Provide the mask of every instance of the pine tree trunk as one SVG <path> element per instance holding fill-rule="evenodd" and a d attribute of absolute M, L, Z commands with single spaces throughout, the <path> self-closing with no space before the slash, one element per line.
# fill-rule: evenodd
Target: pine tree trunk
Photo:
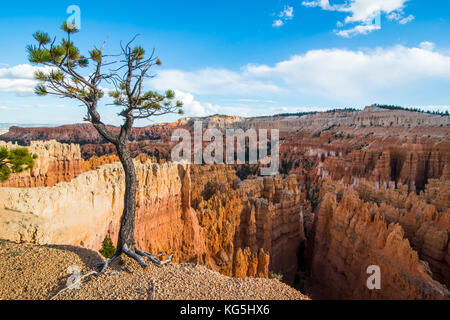
<path fill-rule="evenodd" d="M 135 246 L 135 229 L 136 207 L 137 180 L 135 166 L 127 143 L 119 143 L 117 146 L 117 151 L 125 173 L 125 179 L 126 187 L 124 199 L 124 208 L 121 220 L 121 224 L 117 248 L 117 253 L 120 254 L 125 244 L 130 250 L 134 250 Z"/>

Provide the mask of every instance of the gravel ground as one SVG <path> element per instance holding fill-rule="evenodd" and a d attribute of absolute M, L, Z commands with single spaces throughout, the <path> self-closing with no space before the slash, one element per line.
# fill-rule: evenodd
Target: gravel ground
<path fill-rule="evenodd" d="M 135 261 L 124 256 L 112 264 L 105 275 L 100 276 L 92 275 L 83 279 L 81 287 L 68 290 L 59 294 L 55 299 L 68 300 L 300 300 L 308 298 L 293 288 L 273 279 L 261 279 L 257 278 L 239 279 L 230 278 L 210 270 L 203 266 L 188 264 L 170 264 L 161 268 L 151 264 L 145 269 L 141 268 Z M 93 271 L 88 267 L 103 260 L 98 253 L 80 248 L 65 246 L 40 246 L 17 244 L 0 240 L 0 300 L 46 300 L 52 298 L 65 287 L 69 278 L 68 268 L 72 266 L 79 266 L 83 275 Z"/>

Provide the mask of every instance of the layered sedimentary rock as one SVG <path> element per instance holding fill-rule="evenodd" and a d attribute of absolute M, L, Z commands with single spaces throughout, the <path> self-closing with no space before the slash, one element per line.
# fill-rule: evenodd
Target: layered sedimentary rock
<path fill-rule="evenodd" d="M 244 202 L 245 206 L 241 220 L 242 221 L 239 236 L 239 240 L 254 250 L 261 248 L 270 253 L 271 261 L 270 268 L 273 272 L 284 275 L 285 281 L 292 284 L 299 268 L 298 261 L 299 248 L 306 240 L 304 231 L 305 227 L 304 216 L 309 214 L 311 210 L 305 194 L 300 188 L 296 176 L 292 175 L 284 179 L 279 177 L 269 177 L 243 181 L 240 185 L 244 192 Z"/>
<path fill-rule="evenodd" d="M 345 110 L 311 114 L 300 116 L 282 116 L 250 118 L 245 118 L 229 116 L 214 116 L 203 118 L 186 118 L 170 124 L 156 125 L 140 128 L 134 128 L 131 138 L 131 148 L 134 154 L 146 153 L 156 157 L 168 159 L 170 155 L 171 143 L 170 138 L 173 131 L 180 128 L 192 131 L 194 121 L 202 121 L 204 129 L 208 128 L 231 129 L 280 129 L 280 137 L 291 143 L 299 142 L 299 135 L 309 137 L 331 134 L 330 141 L 323 136 L 319 146 L 334 149 L 338 146 L 336 142 L 342 141 L 342 137 L 347 137 L 351 145 L 341 144 L 338 149 L 348 150 L 352 147 L 358 148 L 357 144 L 365 145 L 366 141 L 385 144 L 390 142 L 397 143 L 403 140 L 413 139 L 417 140 L 422 139 L 412 143 L 424 143 L 425 137 L 431 141 L 439 140 L 448 135 L 448 128 L 450 124 L 450 116 L 434 115 L 402 110 L 389 110 L 371 107 L 358 111 L 345 111 Z M 0 136 L 0 140 L 17 142 L 23 145 L 29 145 L 31 141 L 55 139 L 63 143 L 76 143 L 81 144 L 83 158 L 88 159 L 93 156 L 100 156 L 115 152 L 113 145 L 107 143 L 90 124 L 80 124 L 49 128 L 29 128 L 11 127 L 9 132 Z M 110 131 L 118 132 L 121 128 L 109 126 Z"/>
<path fill-rule="evenodd" d="M 142 158 L 136 162 L 139 185 L 137 197 L 136 239 L 139 247 L 152 252 L 175 253 L 176 261 L 204 263 L 212 269 L 238 277 L 252 276 L 267 277 L 270 271 L 284 274 L 287 281 L 292 283 L 297 269 L 297 255 L 299 246 L 305 239 L 303 224 L 304 211 L 309 209 L 300 191 L 296 177 L 258 179 L 240 182 L 232 168 L 224 166 L 194 167 L 178 164 L 155 164 Z M 123 172 L 119 163 L 102 166 L 94 170 L 81 174 L 69 183 L 60 183 L 52 187 L 43 188 L 0 188 L 1 222 L 0 238 L 21 242 L 64 244 L 76 245 L 98 250 L 102 241 L 107 234 L 116 239 L 123 206 Z M 101 163 L 102 159 L 92 159 L 90 166 Z"/>
<path fill-rule="evenodd" d="M 297 255 L 301 243 L 305 241 L 303 217 L 310 209 L 305 198 L 305 194 L 299 191 L 299 182 L 295 176 L 291 176 L 284 179 L 280 177 L 270 177 L 241 181 L 236 176 L 234 171 L 230 167 L 220 166 L 195 166 L 192 170 L 193 183 L 192 202 L 199 218 L 200 223 L 207 233 L 207 243 L 212 259 L 207 262 L 209 266 L 224 273 L 240 277 L 248 275 L 262 274 L 261 270 L 267 269 L 284 275 L 287 282 L 293 283 L 298 267 Z M 269 259 L 265 257 L 264 252 L 270 256 L 270 266 Z"/>
<path fill-rule="evenodd" d="M 27 146 L 31 141 L 42 140 L 46 141 L 51 140 L 57 140 L 64 143 L 93 144 L 99 144 L 107 142 L 96 130 L 91 124 L 77 124 L 75 125 L 68 125 L 57 127 L 45 127 L 23 128 L 13 126 L 10 128 L 8 133 L 3 135 L 1 140 L 8 141 L 14 141 Z M 140 128 L 133 128 L 130 140 L 134 141 L 159 140 L 165 137 L 170 136 L 173 126 L 169 124 L 165 125 L 157 125 Z M 118 134 L 121 131 L 119 127 L 108 126 L 107 128 L 114 133 Z"/>
<path fill-rule="evenodd" d="M 405 232 L 399 224 L 390 223 L 386 220 L 383 208 L 372 202 L 366 202 L 360 199 L 356 191 L 341 185 L 328 184 L 322 189 L 321 203 L 316 213 L 317 217 L 314 242 L 314 252 L 312 260 L 312 279 L 314 283 L 314 293 L 317 297 L 339 299 L 442 299 L 448 297 L 448 291 L 443 285 L 432 279 L 430 271 L 426 263 L 420 260 L 416 251 L 410 246 L 410 242 L 405 237 Z M 368 266 L 379 266 L 381 274 L 381 288 L 373 290 L 367 288 Z"/>
<path fill-rule="evenodd" d="M 94 156 L 101 156 L 116 153 L 115 146 L 109 143 L 103 138 L 98 133 L 92 125 L 88 124 L 79 124 L 57 127 L 41 127 L 29 128 L 11 127 L 8 133 L 1 136 L 0 140 L 15 142 L 21 145 L 29 146 L 32 141 L 41 141 L 56 140 L 61 143 L 80 144 L 82 157 L 86 160 Z M 133 128 L 131 136 L 130 148 L 134 156 L 144 153 L 160 158 L 168 159 L 170 152 L 170 139 L 172 131 L 178 128 L 183 128 L 183 126 L 178 127 L 173 124 L 167 124 L 163 125 L 156 125 L 140 128 Z M 111 132 L 118 134 L 120 131 L 120 127 L 107 126 Z"/>
<path fill-rule="evenodd" d="M 39 244 L 58 244 L 75 245 L 97 250 L 101 248 L 101 244 L 107 233 L 116 240 L 123 207 L 124 185 L 123 170 L 118 163 L 103 166 L 96 170 L 84 173 L 68 183 L 60 183 L 53 187 L 29 188 L 0 188 L 0 217 L 1 221 L 0 238 L 20 242 L 29 242 Z M 188 204 L 189 187 L 183 187 L 188 180 L 188 167 L 178 164 L 167 164 L 159 165 L 149 162 L 141 163 L 137 161 L 137 173 L 139 180 L 136 238 L 139 246 L 153 252 L 174 252 L 178 261 L 201 261 L 204 250 L 201 241 L 202 239 L 196 218 Z"/>
<path fill-rule="evenodd" d="M 342 156 L 327 156 L 322 167 L 323 177 L 328 176 L 335 180 L 341 180 L 347 183 L 352 183 L 356 180 L 363 178 L 385 186 L 389 185 L 390 183 L 395 185 L 399 183 L 407 185 L 410 191 L 418 191 L 423 190 L 429 179 L 450 179 L 448 175 L 450 171 L 450 145 L 441 143 L 433 146 L 421 144 L 404 144 L 400 147 L 374 148 L 363 150 L 356 150 L 351 152 L 348 157 Z"/>
<path fill-rule="evenodd" d="M 295 131 L 299 128 L 309 131 L 318 130 L 335 126 L 372 127 L 394 127 L 392 126 L 411 128 L 429 126 L 446 126 L 450 125 L 450 118 L 447 116 L 433 115 L 417 112 L 412 112 L 404 110 L 391 110 L 375 107 L 367 107 L 363 110 L 338 110 L 321 113 L 314 113 L 303 115 L 272 116 L 252 118 L 247 118 L 227 116 L 213 116 L 205 118 L 191 118 L 183 119 L 178 122 L 179 125 L 192 125 L 193 121 L 202 121 L 205 127 L 223 128 L 262 129 L 277 129 L 290 132 Z"/>
<path fill-rule="evenodd" d="M 154 157 L 159 160 L 170 160 L 171 151 L 173 144 L 168 142 L 149 140 L 145 141 L 140 141 L 130 142 L 130 150 L 133 157 L 139 156 L 141 154 L 146 154 L 150 156 Z M 106 143 L 104 144 L 85 144 L 81 146 L 81 148 L 83 159 L 88 160 L 93 157 L 101 157 L 107 155 L 114 155 L 117 151 L 114 145 Z"/>
<path fill-rule="evenodd" d="M 84 171 L 82 158 L 79 145 L 71 144 L 62 144 L 55 141 L 37 141 L 32 143 L 27 148 L 29 152 L 38 156 L 36 160 L 33 169 L 24 172 L 20 174 L 15 174 L 6 182 L 0 184 L 0 187 L 29 187 L 52 186 L 60 182 L 66 182 L 71 180 Z M 5 147 L 9 149 L 19 147 L 17 144 L 0 141 L 0 147 Z"/>
<path fill-rule="evenodd" d="M 238 274 L 237 275 L 247 274 L 245 267 L 249 264 L 250 254 L 244 255 L 242 251 L 235 260 L 235 255 L 240 248 L 235 247 L 234 237 L 240 220 L 240 213 L 242 210 L 242 203 L 239 192 L 236 188 L 237 179 L 234 173 L 229 167 L 223 166 L 216 167 L 212 166 L 200 167 L 202 166 L 193 166 L 191 175 L 192 179 L 192 190 L 191 197 L 192 205 L 196 212 L 200 224 L 205 231 L 206 246 L 209 254 L 205 261 L 208 267 L 228 275 Z M 233 261 L 236 261 L 237 273 L 234 269 Z"/>
<path fill-rule="evenodd" d="M 90 160 L 83 161 L 83 172 L 94 170 L 95 170 L 104 165 L 113 163 L 118 162 L 119 162 L 119 157 L 116 155 L 105 155 L 100 157 L 94 156 L 89 159 Z"/>
<path fill-rule="evenodd" d="M 364 180 L 359 183 L 356 189 L 362 199 L 380 204 L 380 209 L 388 223 L 394 222 L 399 224 L 405 232 L 405 237 L 410 241 L 411 245 L 418 254 L 420 258 L 428 263 L 435 279 L 444 284 L 450 287 L 450 245 L 449 241 L 450 225 L 450 181 L 433 179 L 429 183 L 424 191 L 419 195 L 413 192 L 408 192 L 407 186 L 403 185 L 399 185 L 397 189 L 389 189 L 379 188 L 374 184 Z"/>
<path fill-rule="evenodd" d="M 198 119 L 184 119 L 172 124 L 137 129 L 130 145 L 134 156 L 145 153 L 138 161 L 141 168 L 148 157 L 160 162 L 168 161 L 173 144 L 169 134 L 178 127 L 193 131 L 193 120 L 201 120 L 204 128 L 280 129 L 280 176 L 258 178 L 259 165 L 197 166 L 176 170 L 168 165 L 153 165 L 155 169 L 140 169 L 140 180 L 137 237 L 140 246 L 152 252 L 174 253 L 177 261 L 194 261 L 225 274 L 237 277 L 266 276 L 272 272 L 282 274 L 286 283 L 305 283 L 314 296 L 325 298 L 399 298 L 403 299 L 442 298 L 446 293 L 443 285 L 449 286 L 449 246 L 450 168 L 449 117 L 397 110 L 367 108 L 362 111 L 338 111 L 301 116 L 248 118 L 216 116 Z M 51 129 L 42 128 L 34 129 L 15 128 L 2 139 L 27 143 L 31 140 L 53 138 L 59 141 L 81 143 L 82 171 L 92 170 L 72 180 L 67 190 L 76 190 L 60 199 L 55 194 L 47 211 L 18 209 L 14 211 L 3 209 L 10 225 L 0 230 L 16 230 L 8 235 L 24 241 L 35 241 L 41 237 L 34 225 L 44 225 L 42 215 L 48 214 L 58 221 L 60 230 L 73 228 L 75 234 L 83 232 L 71 226 L 71 218 L 66 226 L 57 216 L 100 211 L 102 217 L 98 223 L 90 221 L 94 228 L 91 236 L 75 237 L 77 246 L 82 241 L 97 250 L 105 234 L 116 237 L 121 207 L 114 207 L 112 216 L 106 215 L 107 207 L 99 204 L 109 201 L 117 206 L 123 195 L 123 190 L 111 192 L 111 185 L 118 184 L 120 165 L 116 165 L 117 177 L 110 180 L 104 165 L 116 161 L 114 146 L 106 143 L 88 126 L 77 125 Z M 25 207 L 32 202 L 47 206 L 46 194 L 61 185 L 39 192 L 35 191 L 7 194 Z M 371 263 L 381 266 L 382 290 L 367 290 L 367 268 Z M 77 208 L 70 214 L 63 199 L 74 198 L 66 203 Z M 64 232 L 49 228 L 51 234 L 61 238 Z M 81 184 L 90 184 L 101 188 L 82 189 Z M 75 180 L 88 178 L 75 188 Z M 82 208 L 77 203 L 83 201 L 89 204 Z"/>

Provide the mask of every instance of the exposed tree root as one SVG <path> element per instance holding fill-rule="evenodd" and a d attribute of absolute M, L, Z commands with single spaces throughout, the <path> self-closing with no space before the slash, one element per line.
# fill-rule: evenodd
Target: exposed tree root
<path fill-rule="evenodd" d="M 100 271 L 97 273 L 100 275 L 105 273 L 109 265 L 116 259 L 121 255 L 114 255 L 110 260 L 103 262 L 98 263 L 93 266 L 94 270 L 95 269 L 99 267 L 102 267 Z"/>
<path fill-rule="evenodd" d="M 173 254 L 167 259 L 162 261 L 156 258 L 163 256 L 161 255 L 154 256 L 148 253 L 137 248 L 130 250 L 127 245 L 123 245 L 122 252 L 133 259 L 137 261 L 144 269 L 147 265 L 141 257 L 147 257 L 153 263 L 159 266 L 163 266 L 171 261 L 173 257 Z M 97 273 L 100 275 L 104 274 L 111 263 L 122 254 L 118 254 L 113 257 L 109 260 L 104 262 L 97 263 L 93 268 L 97 268 L 101 267 L 101 271 Z"/>
<path fill-rule="evenodd" d="M 130 250 L 126 244 L 125 244 L 122 249 L 125 254 L 130 257 L 136 260 L 143 268 L 147 267 L 147 265 L 139 255 L 134 251 Z"/>
<path fill-rule="evenodd" d="M 156 258 L 163 256 L 161 255 L 154 256 L 146 252 L 136 248 L 136 253 L 142 256 L 149 258 L 151 261 L 152 262 L 157 265 L 160 266 L 164 265 L 172 261 L 173 255 L 169 256 L 169 258 L 165 260 L 162 261 Z"/>

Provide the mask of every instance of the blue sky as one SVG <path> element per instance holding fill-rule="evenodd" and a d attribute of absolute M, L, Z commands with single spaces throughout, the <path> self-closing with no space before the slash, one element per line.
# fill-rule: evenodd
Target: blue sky
<path fill-rule="evenodd" d="M 376 102 L 409 106 L 420 106 L 426 109 L 449 110 L 450 100 L 450 0 L 280 0 L 140 1 L 75 1 L 71 0 L 23 4 L 18 2 L 2 3 L 0 14 L 0 44 L 3 49 L 0 53 L 0 122 L 29 123 L 81 123 L 85 110 L 73 101 L 49 97 L 41 98 L 32 96 L 32 68 L 27 61 L 25 46 L 32 43 L 32 33 L 43 29 L 51 34 L 61 36 L 58 26 L 70 15 L 65 12 L 69 5 L 78 5 L 81 10 L 81 31 L 74 40 L 85 52 L 94 45 L 100 45 L 109 36 L 106 52 L 117 53 L 120 40 L 127 40 L 139 33 L 139 43 L 149 49 L 154 47 L 163 62 L 156 79 L 147 83 L 147 88 L 161 90 L 172 88 L 185 103 L 186 115 L 193 116 L 217 113 L 247 116 L 310 110 L 324 110 L 337 107 L 362 107 Z M 110 107 L 102 107 L 105 122 L 119 124 L 115 110 Z M 168 116 L 155 121 L 174 121 L 178 116 Z M 375 24 L 379 15 L 381 24 Z"/>

